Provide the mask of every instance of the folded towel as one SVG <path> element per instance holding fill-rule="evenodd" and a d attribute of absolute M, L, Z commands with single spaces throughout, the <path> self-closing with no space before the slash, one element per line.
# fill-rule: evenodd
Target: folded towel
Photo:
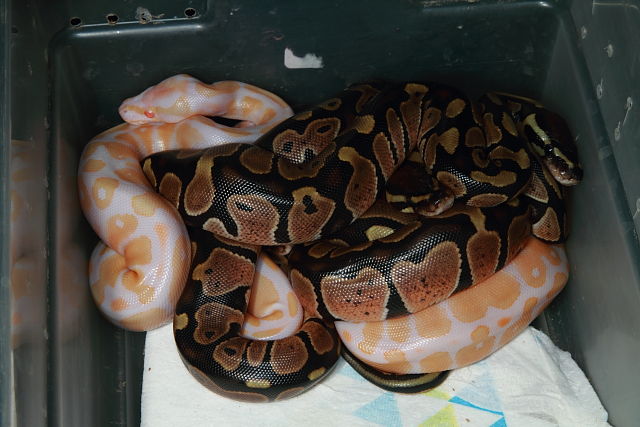
<path fill-rule="evenodd" d="M 586 377 L 568 353 L 558 349 L 543 332 L 530 327 L 504 347 L 480 362 L 454 371 L 442 385 L 426 393 L 407 395 L 386 392 L 367 382 L 342 360 L 326 380 L 298 397 L 286 401 L 261 404 L 237 402 L 214 394 L 198 383 L 186 370 L 174 344 L 171 324 L 147 333 L 142 398 L 142 426 L 230 425 L 237 426 L 298 425 L 333 426 L 340 424 L 355 426 L 561 426 L 607 426 L 607 414 Z"/>

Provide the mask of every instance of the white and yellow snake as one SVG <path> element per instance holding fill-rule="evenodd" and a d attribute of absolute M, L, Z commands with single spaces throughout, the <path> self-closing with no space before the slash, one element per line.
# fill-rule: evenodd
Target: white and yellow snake
<path fill-rule="evenodd" d="M 273 126 L 291 115 L 291 110 L 280 98 L 251 85 L 229 81 L 206 85 L 186 75 L 178 75 L 122 104 L 120 114 L 129 123 L 117 126 L 93 138 L 83 151 L 79 165 L 78 184 L 81 205 L 85 216 L 101 240 L 93 252 L 90 263 L 90 280 L 93 297 L 103 314 L 114 323 L 127 329 L 141 331 L 155 328 L 172 320 L 176 302 L 186 282 L 191 252 L 188 235 L 181 219 L 170 204 L 153 190 L 143 174 L 139 161 L 149 154 L 165 150 L 209 147 L 230 142 L 252 142 Z M 241 128 L 223 126 L 204 116 L 220 116 L 243 121 Z M 157 122 L 144 124 L 152 116 Z M 142 110 L 138 105 L 153 105 Z"/>

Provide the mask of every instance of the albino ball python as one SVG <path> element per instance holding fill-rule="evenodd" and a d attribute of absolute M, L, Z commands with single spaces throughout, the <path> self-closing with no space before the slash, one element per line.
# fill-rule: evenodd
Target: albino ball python
<path fill-rule="evenodd" d="M 78 169 L 78 188 L 83 213 L 101 240 L 93 252 L 90 263 L 90 283 L 93 296 L 102 313 L 112 322 L 124 328 L 139 331 L 153 329 L 169 321 L 173 316 L 175 305 L 187 278 L 191 250 L 188 236 L 182 220 L 171 205 L 151 188 L 138 162 L 147 155 L 164 150 L 208 147 L 230 142 L 252 142 L 274 125 L 292 114 L 291 110 L 280 98 L 259 88 L 239 82 L 225 81 L 207 85 L 189 76 L 179 75 L 166 80 L 154 88 L 124 102 L 120 108 L 120 115 L 130 123 L 117 126 L 93 138 L 83 151 Z M 223 126 L 205 117 L 209 115 L 241 120 L 240 127 Z M 140 104 L 154 107 L 141 109 Z M 151 117 L 159 123 L 148 123 Z"/>

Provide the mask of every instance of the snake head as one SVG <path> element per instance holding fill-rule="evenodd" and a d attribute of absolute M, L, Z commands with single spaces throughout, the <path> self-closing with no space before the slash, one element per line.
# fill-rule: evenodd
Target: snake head
<path fill-rule="evenodd" d="M 556 181 L 565 186 L 572 186 L 578 184 L 582 179 L 583 175 L 583 171 L 581 166 L 577 160 L 569 160 L 564 153 L 557 152 L 556 148 L 550 147 L 545 151 L 545 155 L 542 159 L 543 162 Z"/>
<path fill-rule="evenodd" d="M 186 74 L 179 74 L 166 79 L 158 84 L 150 87 L 138 95 L 127 99 L 119 106 L 119 113 L 122 119 L 128 123 L 138 125 L 155 122 L 175 123 L 184 119 L 192 115 L 188 99 L 189 88 L 198 80 Z"/>
<path fill-rule="evenodd" d="M 542 161 L 557 182 L 566 186 L 576 185 L 582 180 L 583 172 L 578 156 L 576 145 L 566 122 L 558 115 L 547 110 L 540 110 L 535 114 L 531 114 L 524 121 L 524 127 L 527 138 L 532 145 L 533 150 L 539 155 Z"/>
<path fill-rule="evenodd" d="M 417 213 L 424 216 L 436 216 L 447 210 L 453 205 L 455 198 L 454 192 L 426 172 L 424 162 L 406 161 L 397 169 L 387 182 L 385 195 L 387 202 L 398 210 L 407 213 Z"/>

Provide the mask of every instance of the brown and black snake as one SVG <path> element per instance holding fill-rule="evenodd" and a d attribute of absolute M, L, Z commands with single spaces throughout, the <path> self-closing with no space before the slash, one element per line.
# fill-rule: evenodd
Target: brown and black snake
<path fill-rule="evenodd" d="M 528 99 L 493 93 L 473 103 L 458 89 L 435 83 L 414 82 L 397 84 L 377 83 L 354 85 L 336 96 L 277 125 L 253 145 L 233 143 L 202 150 L 170 151 L 154 154 L 141 161 L 149 182 L 178 209 L 190 233 L 193 260 L 189 280 L 177 306 L 174 324 L 176 342 L 187 367 L 206 387 L 237 400 L 260 401 L 277 400 L 297 395 L 323 378 L 338 359 L 342 347 L 331 320 L 369 321 L 380 320 L 419 311 L 490 276 L 518 253 L 531 233 L 548 242 L 563 242 L 567 229 L 560 185 L 571 185 L 582 179 L 574 143 L 562 119 Z M 260 246 L 296 245 L 284 262 L 306 313 L 300 330 L 291 337 L 273 341 L 255 341 L 239 336 Z M 412 392 L 439 383 L 440 376 L 409 377 Z"/>

